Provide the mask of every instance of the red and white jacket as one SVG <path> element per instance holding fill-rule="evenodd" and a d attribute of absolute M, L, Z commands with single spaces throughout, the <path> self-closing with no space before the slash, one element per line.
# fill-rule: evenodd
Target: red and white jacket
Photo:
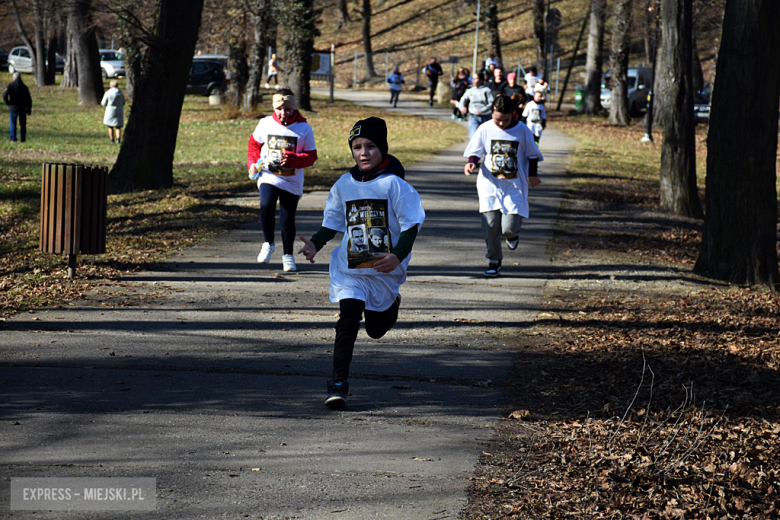
<path fill-rule="evenodd" d="M 296 111 L 294 115 L 284 123 L 274 114 L 261 119 L 248 141 L 247 160 L 247 168 L 250 169 L 252 165 L 256 164 L 261 173 L 257 181 L 258 187 L 262 184 L 271 184 L 291 193 L 299 195 L 303 195 L 303 169 L 312 165 L 318 159 L 312 129 L 300 113 Z M 280 171 L 272 166 L 281 158 L 282 154 L 287 155 L 287 166 L 293 168 Z"/>

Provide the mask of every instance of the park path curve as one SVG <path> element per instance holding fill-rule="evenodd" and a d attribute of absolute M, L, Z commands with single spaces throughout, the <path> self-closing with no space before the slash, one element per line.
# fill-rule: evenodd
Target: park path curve
<path fill-rule="evenodd" d="M 158 509 L 153 513 L 112 513 L 111 518 L 280 518 L 358 520 L 377 517 L 410 520 L 457 518 L 467 500 L 468 479 L 499 415 L 502 385 L 515 352 L 505 341 L 534 318 L 550 264 L 546 249 L 557 216 L 571 141 L 550 127 L 543 137 L 542 185 L 531 194 L 531 218 L 525 222 L 519 250 L 506 253 L 501 278 L 483 278 L 486 261 L 473 176 L 462 175 L 464 142 L 408 168 L 407 180 L 420 192 L 428 216 L 415 246 L 397 327 L 380 340 L 372 342 L 361 331 L 352 368 L 351 395 L 346 410 L 332 411 L 323 406 L 325 383 L 329 376 L 337 306 L 328 302 L 327 258 L 337 239 L 328 244 L 315 265 L 300 265 L 298 273 L 282 273 L 279 253 L 268 266 L 254 262 L 260 245 L 259 223 L 252 223 L 173 256 L 164 270 L 135 274 L 62 307 L 45 309 L 8 320 L 0 337 L 0 507 L 6 514 L 11 477 L 156 477 Z M 310 236 L 320 225 L 326 192 L 305 194 L 299 207 L 298 233 Z M 402 97 L 398 109 L 447 119 L 449 110 Z M 384 93 L 336 93 L 365 105 L 385 108 Z M 83 518 L 83 513 L 13 513 L 12 518 Z"/>

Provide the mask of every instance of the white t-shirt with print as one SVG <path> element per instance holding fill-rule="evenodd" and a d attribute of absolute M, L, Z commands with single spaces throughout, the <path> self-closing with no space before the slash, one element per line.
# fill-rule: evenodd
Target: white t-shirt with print
<path fill-rule="evenodd" d="M 299 196 L 303 195 L 303 182 L 304 168 L 295 168 L 293 176 L 284 176 L 276 174 L 271 170 L 276 169 L 273 164 L 279 161 L 285 149 L 295 153 L 299 153 L 316 149 L 312 128 L 305 122 L 297 122 L 287 126 L 282 125 L 275 121 L 272 115 L 260 120 L 252 135 L 257 142 L 263 144 L 258 168 L 262 173 L 257 180 L 258 189 L 261 184 L 271 184 L 283 190 Z"/>
<path fill-rule="evenodd" d="M 528 174 L 527 167 L 529 159 L 538 159 L 539 163 L 544 160 L 529 129 L 521 123 L 517 123 L 511 128 L 502 130 L 491 119 L 480 126 L 468 144 L 463 157 L 477 156 L 483 159 L 477 179 L 477 188 L 481 213 L 498 210 L 505 214 L 516 214 L 526 218 L 529 214 L 527 197 L 528 189 Z"/>
<path fill-rule="evenodd" d="M 526 124 L 533 134 L 535 136 L 541 136 L 543 129 L 542 124 L 542 120 L 546 119 L 546 112 L 544 104 L 539 104 L 534 101 L 530 101 L 525 105 L 522 116 L 526 118 Z"/>
<path fill-rule="evenodd" d="M 390 273 L 380 273 L 371 266 L 376 259 L 372 253 L 373 244 L 368 237 L 382 230 L 383 242 L 377 245 L 377 251 L 392 250 L 401 232 L 423 224 L 425 214 L 419 194 L 410 184 L 396 175 L 386 174 L 367 182 L 358 182 L 347 172 L 334 185 L 330 191 L 324 213 L 322 226 L 344 233 L 341 244 L 332 252 L 329 266 L 330 278 L 329 294 L 331 302 L 352 298 L 364 301 L 368 310 L 383 311 L 390 307 L 396 299 L 400 286 L 405 280 L 411 253 Z M 356 228 L 363 239 L 363 244 L 352 244 Z"/>

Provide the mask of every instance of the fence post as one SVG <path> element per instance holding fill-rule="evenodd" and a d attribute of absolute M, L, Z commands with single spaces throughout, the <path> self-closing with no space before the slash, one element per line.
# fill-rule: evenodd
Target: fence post
<path fill-rule="evenodd" d="M 353 89 L 356 88 L 357 84 L 357 66 L 358 54 L 356 50 L 354 56 L 354 60 L 353 85 Z"/>

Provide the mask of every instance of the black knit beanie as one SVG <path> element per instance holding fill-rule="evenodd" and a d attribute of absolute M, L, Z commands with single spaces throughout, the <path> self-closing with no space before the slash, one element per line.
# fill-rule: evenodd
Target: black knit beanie
<path fill-rule="evenodd" d="M 353 140 L 359 137 L 368 139 L 374 143 L 380 151 L 383 158 L 387 156 L 388 152 L 387 131 L 386 123 L 383 119 L 375 117 L 369 117 L 369 118 L 358 121 L 352 128 L 349 134 L 349 139 L 350 147 Z"/>

